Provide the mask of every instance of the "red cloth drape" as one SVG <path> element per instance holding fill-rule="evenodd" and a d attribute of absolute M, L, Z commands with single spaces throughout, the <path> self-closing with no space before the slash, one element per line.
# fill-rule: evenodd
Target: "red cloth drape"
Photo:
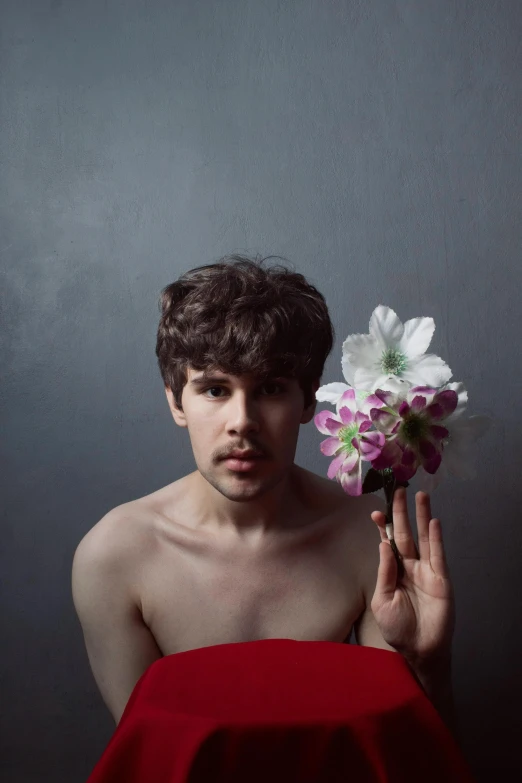
<path fill-rule="evenodd" d="M 118 726 L 87 783 L 279 783 L 332 783 L 352 781 L 359 783 L 432 783 L 473 783 L 471 772 L 452 735 L 413 676 L 403 656 L 390 651 L 330 642 L 271 639 L 218 645 L 165 656 L 152 664 L 136 684 Z"/>

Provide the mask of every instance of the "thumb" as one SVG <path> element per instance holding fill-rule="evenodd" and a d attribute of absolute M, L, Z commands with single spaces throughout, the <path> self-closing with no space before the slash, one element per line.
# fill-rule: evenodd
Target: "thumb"
<path fill-rule="evenodd" d="M 383 597 L 393 598 L 396 586 L 398 572 L 396 560 L 390 544 L 381 540 L 379 547 L 380 561 L 378 571 L 376 587 L 376 593 Z"/>

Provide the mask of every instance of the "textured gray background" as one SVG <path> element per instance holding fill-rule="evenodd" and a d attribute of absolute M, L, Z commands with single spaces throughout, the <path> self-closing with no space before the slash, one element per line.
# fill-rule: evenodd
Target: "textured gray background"
<path fill-rule="evenodd" d="M 121 0 L 5 0 L 1 5 L 1 201 L 3 426 L 2 577 L 2 774 L 6 783 L 85 781 L 115 728 L 93 682 L 71 598 L 70 575 L 73 552 L 81 537 L 112 507 L 158 488 L 195 469 L 187 431 L 177 429 L 170 417 L 154 355 L 159 290 L 186 270 L 233 252 L 283 255 L 325 294 L 338 336 L 322 382 L 340 381 L 341 342 L 351 332 L 367 332 L 370 313 L 379 302 L 393 307 L 402 319 L 431 315 L 438 326 L 430 350 L 443 357 L 470 392 L 469 413 L 493 413 L 498 426 L 477 445 L 478 478 L 472 482 L 449 481 L 432 495 L 433 512 L 442 519 L 457 599 L 458 618 L 454 649 L 454 680 L 466 751 L 479 780 L 512 779 L 519 745 L 520 663 L 520 477 L 518 400 L 522 391 L 520 349 L 522 4 L 516 0 L 223 1 Z M 320 435 L 311 423 L 301 431 L 296 462 L 325 476 L 328 462 L 319 452 Z"/>

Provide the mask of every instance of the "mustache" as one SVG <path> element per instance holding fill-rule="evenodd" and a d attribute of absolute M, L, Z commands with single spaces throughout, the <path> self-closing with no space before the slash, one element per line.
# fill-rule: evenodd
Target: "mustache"
<path fill-rule="evenodd" d="M 232 454 L 232 453 L 237 451 L 241 452 L 245 452 L 249 451 L 254 452 L 253 456 L 260 457 L 266 457 L 267 455 L 265 451 L 261 449 L 256 446 L 246 445 L 248 446 L 235 446 L 228 449 L 226 453 L 217 458 L 221 460 L 229 458 Z"/>

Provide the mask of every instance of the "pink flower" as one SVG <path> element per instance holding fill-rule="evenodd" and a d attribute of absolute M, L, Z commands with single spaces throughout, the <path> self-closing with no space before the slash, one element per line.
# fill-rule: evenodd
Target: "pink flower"
<path fill-rule="evenodd" d="M 369 414 L 384 406 L 385 402 L 375 395 L 367 395 L 364 400 L 357 399 L 355 389 L 351 388 L 342 394 L 337 405 L 337 414 L 327 410 L 322 411 L 314 417 L 314 423 L 319 431 L 330 436 L 319 445 L 322 453 L 327 456 L 335 456 L 328 469 L 328 478 L 337 480 L 348 495 L 362 495 L 362 470 L 361 461 L 372 461 L 378 457 L 386 441 L 385 435 L 378 431 L 367 432 L 373 425 Z"/>
<path fill-rule="evenodd" d="M 439 423 L 451 416 L 457 407 L 458 395 L 454 390 L 443 388 L 439 390 L 428 386 L 417 386 L 410 389 L 405 396 L 379 389 L 374 392 L 374 396 L 381 400 L 383 404 L 380 408 L 374 407 L 370 412 L 371 420 L 379 432 L 386 436 L 386 442 L 379 454 L 372 461 L 372 467 L 377 470 L 392 468 L 397 481 L 404 482 L 412 478 L 420 465 L 428 474 L 434 474 L 438 469 L 442 460 L 443 442 L 449 435 L 448 429 Z"/>
<path fill-rule="evenodd" d="M 391 308 L 380 305 L 372 312 L 368 334 L 351 334 L 343 342 L 341 367 L 346 383 L 332 381 L 316 390 L 316 401 L 332 403 L 337 409 L 337 415 L 324 411 L 314 417 L 317 429 L 332 436 L 320 444 L 323 454 L 335 457 L 329 466 L 328 477 L 337 480 L 349 495 L 362 495 L 361 461 L 369 461 L 373 472 L 388 477 L 392 471 L 398 483 L 407 483 L 417 473 L 424 492 L 431 493 L 448 472 L 461 478 L 474 476 L 471 466 L 471 453 L 475 442 L 494 421 L 488 416 L 475 416 L 465 420 L 462 415 L 467 405 L 467 392 L 462 383 L 447 383 L 452 376 L 451 369 L 440 357 L 425 353 L 431 342 L 435 328 L 434 319 L 425 317 L 413 318 L 403 323 Z M 378 477 L 370 475 L 366 492 L 374 492 L 379 483 Z M 372 423 L 376 429 L 370 432 Z"/>

